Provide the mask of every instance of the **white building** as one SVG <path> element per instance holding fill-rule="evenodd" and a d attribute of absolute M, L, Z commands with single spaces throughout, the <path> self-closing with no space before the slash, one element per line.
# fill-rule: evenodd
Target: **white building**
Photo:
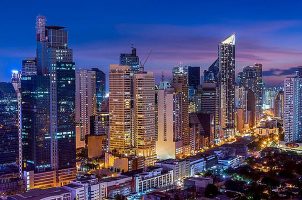
<path fill-rule="evenodd" d="M 102 197 L 101 199 L 109 198 L 113 198 L 118 194 L 123 196 L 127 196 L 130 195 L 131 191 L 132 183 L 132 177 L 124 176 L 123 175 L 116 177 L 112 177 L 101 179 L 99 183 L 100 184 L 101 196 Z"/>
<path fill-rule="evenodd" d="M 152 170 L 134 175 L 135 192 L 138 193 L 142 193 L 152 189 L 165 188 L 169 186 L 173 185 L 174 180 L 173 179 L 173 170 L 165 170 L 162 168 L 156 167 L 152 169 Z"/>
<path fill-rule="evenodd" d="M 297 75 L 297 76 L 285 78 L 284 83 L 284 120 L 285 138 L 285 142 L 298 142 L 302 140 L 302 85 L 302 80 L 301 76 Z"/>
<path fill-rule="evenodd" d="M 239 166 L 242 162 L 243 158 L 239 156 L 231 156 L 227 157 L 218 159 L 218 164 L 219 164 L 227 168 L 231 167 L 234 168 Z"/>
<path fill-rule="evenodd" d="M 187 160 L 169 159 L 167 160 L 160 161 L 156 163 L 155 164 L 155 165 L 161 167 L 165 169 L 169 169 L 173 170 L 173 176 L 174 182 L 183 180 L 185 178 L 190 176 L 190 168 L 189 163 Z"/>
<path fill-rule="evenodd" d="M 189 157 L 185 159 L 189 162 L 190 172 L 190 176 L 193 176 L 201 172 L 205 171 L 206 167 L 206 162 L 204 158 L 203 157 L 193 156 L 191 157 Z"/>
<path fill-rule="evenodd" d="M 181 125 L 180 127 L 181 119 L 181 111 L 180 107 L 181 101 L 181 95 L 176 93 L 173 88 L 168 88 L 164 90 L 158 90 L 158 138 L 156 144 L 156 150 L 157 158 L 161 160 L 170 159 L 175 159 L 178 155 L 182 154 Z"/>

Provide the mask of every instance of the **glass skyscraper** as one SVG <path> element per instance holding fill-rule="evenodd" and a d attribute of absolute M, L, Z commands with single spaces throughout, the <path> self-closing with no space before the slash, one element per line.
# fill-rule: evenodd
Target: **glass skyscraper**
<path fill-rule="evenodd" d="M 37 45 L 37 56 L 36 61 L 37 69 L 37 73 L 28 73 L 22 72 L 21 87 L 21 114 L 22 146 L 23 174 L 27 189 L 51 187 L 66 184 L 75 177 L 76 170 L 75 157 L 75 100 L 75 64 L 73 63 L 72 50 L 68 48 L 68 36 L 65 28 L 58 26 L 46 26 L 46 19 L 42 16 L 38 16 L 36 21 Z"/>
<path fill-rule="evenodd" d="M 133 72 L 144 71 L 144 69 L 140 69 L 140 65 L 139 58 L 136 54 L 136 48 L 133 48 L 132 46 L 132 51 L 129 55 L 129 53 L 124 53 L 120 54 L 120 65 L 129 66 L 131 67 L 131 71 Z"/>

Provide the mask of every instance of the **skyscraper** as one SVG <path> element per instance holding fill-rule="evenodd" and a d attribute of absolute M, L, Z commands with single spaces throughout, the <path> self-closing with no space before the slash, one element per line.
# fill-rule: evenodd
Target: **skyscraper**
<path fill-rule="evenodd" d="M 198 108 L 197 101 L 198 103 L 197 98 L 198 87 L 200 84 L 200 67 L 195 67 L 189 66 L 187 67 L 188 73 L 188 90 L 189 108 L 189 112 L 196 112 Z"/>
<path fill-rule="evenodd" d="M 21 106 L 22 144 L 22 150 L 24 177 L 28 189 L 40 187 L 51 187 L 66 184 L 75 177 L 76 170 L 75 161 L 75 125 L 74 121 L 75 101 L 75 68 L 72 57 L 72 50 L 68 48 L 67 41 L 68 41 L 67 32 L 64 27 L 56 26 L 46 26 L 46 18 L 38 15 L 36 23 L 37 43 L 37 73 L 28 73 L 24 72 L 21 81 L 21 96 L 22 101 Z"/>
<path fill-rule="evenodd" d="M 302 78 L 297 72 L 297 75 L 295 76 L 285 78 L 284 83 L 284 121 L 283 121 L 285 133 L 285 142 L 301 142 L 302 140 L 302 122 L 301 124 L 302 118 Z"/>
<path fill-rule="evenodd" d="M 228 138 L 234 135 L 235 131 L 235 72 L 235 35 L 233 34 L 220 43 L 218 47 L 218 54 L 219 76 L 218 80 L 219 90 L 219 123 L 220 121 L 219 135 L 215 135 L 216 142 L 218 142 L 222 139 Z"/>
<path fill-rule="evenodd" d="M 133 122 L 134 128 L 134 140 L 137 156 L 145 156 L 145 166 L 155 165 L 154 164 L 156 160 L 156 152 L 155 147 L 156 143 L 155 122 L 155 82 L 154 77 L 152 72 L 142 72 L 134 74 L 133 78 L 134 98 L 134 124 Z"/>
<path fill-rule="evenodd" d="M 131 97 L 131 82 L 132 78 L 130 77 L 131 67 L 127 66 L 114 65 L 110 65 L 109 80 L 109 110 L 110 122 L 109 151 L 118 153 L 125 154 L 133 153 L 134 148 L 132 129 L 132 120 Z"/>
<path fill-rule="evenodd" d="M 243 87 L 247 90 L 251 90 L 254 94 L 256 99 L 255 112 L 255 121 L 259 121 L 261 117 L 262 112 L 263 98 L 263 89 L 262 70 L 262 64 L 256 64 L 253 66 L 248 66 L 243 68 L 243 71 L 238 74 L 239 80 L 239 87 Z"/>
<path fill-rule="evenodd" d="M 180 125 L 182 134 L 181 138 L 183 143 L 183 150 L 184 154 L 188 155 L 191 153 L 190 150 L 190 140 L 189 119 L 189 109 L 188 88 L 188 72 L 186 67 L 178 66 L 180 67 L 177 67 L 173 68 L 173 75 L 172 86 L 175 90 L 175 92 L 180 94 L 181 96 L 181 123 Z"/>
<path fill-rule="evenodd" d="M 144 68 L 140 69 L 140 63 L 139 58 L 136 54 L 136 48 L 132 47 L 132 50 L 130 54 L 128 53 L 124 53 L 120 54 L 120 65 L 130 66 L 131 67 L 131 71 L 133 72 L 144 71 Z"/>
<path fill-rule="evenodd" d="M 181 108 L 182 95 L 180 93 L 176 93 L 174 88 L 163 88 L 158 90 L 158 135 L 156 145 L 156 150 L 157 158 L 162 159 L 170 159 L 170 158 L 174 159 L 181 156 L 183 153 L 182 140 L 181 117 L 182 113 Z"/>
<path fill-rule="evenodd" d="M 90 118 L 91 116 L 96 114 L 96 75 L 95 71 L 90 70 L 86 69 L 81 69 L 76 72 L 76 97 L 77 95 L 76 104 L 76 124 L 77 122 L 76 140 L 77 148 L 84 147 L 85 147 L 85 136 L 90 134 Z"/>
<path fill-rule="evenodd" d="M 276 96 L 274 104 L 274 116 L 280 118 L 282 120 L 283 120 L 284 108 L 284 93 L 283 91 L 279 91 L 277 95 Z"/>
<path fill-rule="evenodd" d="M 76 72 L 76 96 L 78 97 L 76 100 L 76 114 L 77 132 L 77 148 L 84 147 L 85 145 L 85 136 L 90 134 L 90 120 L 91 116 L 97 115 L 98 113 L 102 111 L 102 104 L 105 98 L 105 75 L 102 71 L 97 68 L 93 68 L 91 69 L 81 69 Z"/>
<path fill-rule="evenodd" d="M 102 103 L 104 102 L 106 94 L 106 76 L 104 72 L 97 68 L 92 68 L 91 70 L 95 72 L 96 80 L 96 110 L 97 112 L 101 112 L 102 110 Z"/>
<path fill-rule="evenodd" d="M 53 168 L 58 170 L 71 168 L 75 168 L 76 164 L 76 154 L 75 156 L 76 148 L 76 143 L 75 126 L 75 85 L 75 63 L 71 62 L 56 62 L 56 72 L 55 70 L 56 77 L 56 118 L 57 116 L 56 123 L 57 124 L 56 131 L 57 131 L 54 139 L 56 143 L 52 150 L 55 149 L 56 153 L 56 162 L 57 166 L 53 166 Z M 62 176 L 62 180 L 58 180 L 61 182 L 65 181 Z M 59 179 L 61 178 L 59 175 Z"/>

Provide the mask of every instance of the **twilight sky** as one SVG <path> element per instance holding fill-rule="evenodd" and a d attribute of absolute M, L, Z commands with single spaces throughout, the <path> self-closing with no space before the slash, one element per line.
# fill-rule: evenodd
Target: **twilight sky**
<path fill-rule="evenodd" d="M 267 0 L 176 0 L 105 0 L 1 0 L 0 5 L 0 81 L 9 81 L 12 69 L 20 69 L 21 59 L 35 56 L 35 19 L 37 15 L 46 15 L 48 25 L 60 25 L 68 27 L 69 33 L 69 46 L 74 49 L 74 57 L 77 67 L 85 67 L 98 66 L 107 73 L 110 63 L 119 63 L 119 53 L 130 51 L 131 43 L 136 47 L 141 60 L 145 59 L 149 51 L 153 51 L 146 65 L 146 69 L 152 71 L 159 77 L 162 71 L 169 78 L 172 68 L 181 62 L 185 65 L 200 66 L 205 69 L 217 58 L 217 44 L 232 33 L 236 32 L 236 70 L 240 71 L 244 66 L 261 62 L 264 67 L 265 82 L 269 85 L 276 85 L 281 84 L 284 76 L 293 73 L 295 67 L 302 64 L 302 15 L 301 11 L 302 1 L 296 0 L 287 1 Z"/>

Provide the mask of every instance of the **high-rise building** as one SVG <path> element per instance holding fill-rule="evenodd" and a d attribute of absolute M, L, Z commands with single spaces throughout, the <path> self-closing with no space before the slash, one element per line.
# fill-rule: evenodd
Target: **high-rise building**
<path fill-rule="evenodd" d="M 46 26 L 46 19 L 42 16 L 38 16 L 36 21 L 37 39 L 37 73 L 28 73 L 24 72 L 21 81 L 21 113 L 22 144 L 23 174 L 27 189 L 43 187 L 51 187 L 66 184 L 75 177 L 76 170 L 75 159 L 75 122 L 74 118 L 75 106 L 75 66 L 72 60 L 72 50 L 68 48 L 68 37 L 67 32 L 64 27 L 54 26 Z"/>
<path fill-rule="evenodd" d="M 188 66 L 188 86 L 193 88 L 196 89 L 197 89 L 197 88 L 200 84 L 200 67 L 196 67 Z"/>
<path fill-rule="evenodd" d="M 22 148 L 23 170 L 28 171 L 42 172 L 51 170 L 51 152 L 50 145 L 51 147 L 50 126 L 50 105 L 49 76 L 44 76 L 38 75 L 36 76 L 22 76 L 21 83 L 21 90 L 22 102 L 21 106 L 22 134 Z"/>
<path fill-rule="evenodd" d="M 260 120 L 262 112 L 263 98 L 263 89 L 262 70 L 262 64 L 256 64 L 253 66 L 248 66 L 242 69 L 244 70 L 238 74 L 239 80 L 239 86 L 244 88 L 247 90 L 251 90 L 254 94 L 256 99 L 255 112 L 255 121 L 257 122 Z"/>
<path fill-rule="evenodd" d="M 202 86 L 201 97 L 201 101 L 200 112 L 205 113 L 207 113 L 215 115 L 216 111 L 217 97 L 217 88 L 215 83 L 204 83 Z"/>
<path fill-rule="evenodd" d="M 125 154 L 133 153 L 133 146 L 134 148 L 132 129 L 132 122 L 131 93 L 131 89 L 132 79 L 130 76 L 131 71 L 131 67 L 127 66 L 114 65 L 110 65 L 109 80 L 109 122 L 110 126 L 109 137 L 109 151 L 118 153 Z"/>
<path fill-rule="evenodd" d="M 234 135 L 235 131 L 235 83 L 236 85 L 235 78 L 235 35 L 233 34 L 220 43 L 218 47 L 218 54 L 219 76 L 218 80 L 219 90 L 219 120 L 220 124 L 219 133 L 216 133 L 215 138 L 216 142 L 218 142 L 222 139 L 228 138 Z"/>
<path fill-rule="evenodd" d="M 301 142 L 302 140 L 302 122 L 301 124 L 302 118 L 302 78 L 297 72 L 297 75 L 295 76 L 285 78 L 284 83 L 284 121 L 283 121 L 285 133 L 285 142 Z"/>
<path fill-rule="evenodd" d="M 90 129 L 91 131 L 90 124 L 90 117 L 93 116 L 102 111 L 102 104 L 105 99 L 105 75 L 102 71 L 97 68 L 90 69 L 81 69 L 76 72 L 76 96 L 78 97 L 76 100 L 76 121 L 77 125 L 76 130 L 77 134 L 77 148 L 84 147 L 85 145 L 85 136 L 91 134 Z"/>
<path fill-rule="evenodd" d="M 106 94 L 106 76 L 104 72 L 97 68 L 92 68 L 91 70 L 95 72 L 96 80 L 96 110 L 97 112 L 101 112 L 102 110 L 102 103 L 104 102 Z"/>
<path fill-rule="evenodd" d="M 197 99 L 198 87 L 200 84 L 200 67 L 195 67 L 189 66 L 187 67 L 188 75 L 188 90 L 189 108 L 189 112 L 196 112 L 198 108 L 196 107 L 198 107 L 197 103 L 198 103 Z"/>
<path fill-rule="evenodd" d="M 190 155 L 191 151 L 190 150 L 190 140 L 189 119 L 189 109 L 188 88 L 188 71 L 186 67 L 178 66 L 180 67 L 177 67 L 173 68 L 173 75 L 172 86 L 175 90 L 175 92 L 181 94 L 181 124 L 180 124 L 182 135 L 183 148 L 184 154 L 189 155 Z"/>
<path fill-rule="evenodd" d="M 56 74 L 56 112 L 56 134 L 54 140 L 56 142 L 54 147 L 52 149 L 54 155 L 55 153 L 56 161 L 55 162 L 57 166 L 52 166 L 53 168 L 58 170 L 62 169 L 75 168 L 76 164 L 76 157 L 75 153 L 76 151 L 75 118 L 75 63 L 71 62 L 57 62 L 55 74 Z M 53 161 L 52 165 L 55 163 Z M 61 181 L 64 182 L 64 180 Z"/>
<path fill-rule="evenodd" d="M 85 69 L 81 69 L 76 72 L 76 97 L 77 95 L 76 104 L 76 124 L 77 122 L 76 131 L 76 144 L 76 148 L 85 147 L 85 136 L 90 134 L 90 118 L 91 116 L 96 114 L 96 75 L 95 71 Z"/>
<path fill-rule="evenodd" d="M 196 153 L 202 148 L 209 147 L 214 144 L 214 115 L 210 113 L 190 113 L 190 122 L 191 142 L 191 147 L 195 152 Z"/>
<path fill-rule="evenodd" d="M 158 135 L 156 145 L 156 150 L 157 158 L 162 159 L 170 159 L 170 158 L 174 159 L 181 156 L 183 153 L 182 143 L 182 139 L 181 118 L 182 113 L 181 110 L 181 104 L 182 96 L 180 93 L 176 93 L 174 88 L 168 88 L 164 89 L 158 89 L 158 97 L 157 101 L 158 109 Z"/>
<path fill-rule="evenodd" d="M 136 48 L 132 47 L 132 50 L 130 54 L 128 53 L 124 53 L 120 54 L 120 65 L 129 66 L 130 66 L 131 69 L 129 69 L 133 72 L 144 71 L 144 70 L 142 67 L 141 69 L 139 68 L 143 66 L 140 66 L 140 63 L 139 58 L 136 53 Z"/>
<path fill-rule="evenodd" d="M 279 118 L 283 120 L 284 108 L 284 93 L 283 91 L 279 91 L 277 95 L 276 96 L 274 104 L 274 116 Z"/>
<path fill-rule="evenodd" d="M 154 77 L 152 72 L 141 72 L 134 74 L 133 78 L 134 98 L 134 124 L 133 122 L 134 128 L 134 142 L 136 150 L 136 154 L 139 156 L 145 156 L 145 166 L 155 165 L 154 164 L 156 160 L 156 152 L 155 147 L 156 143 L 155 120 L 155 82 Z"/>

